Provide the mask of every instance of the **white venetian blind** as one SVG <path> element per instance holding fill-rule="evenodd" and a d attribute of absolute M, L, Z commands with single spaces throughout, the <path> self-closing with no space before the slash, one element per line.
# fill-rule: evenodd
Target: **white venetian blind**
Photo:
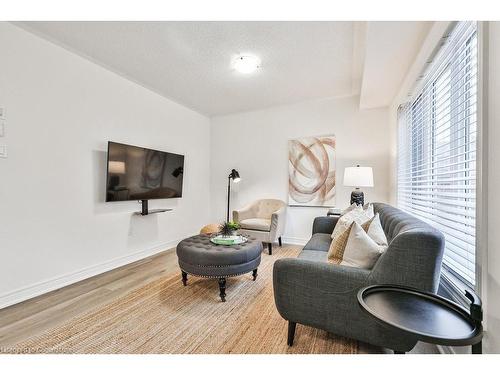
<path fill-rule="evenodd" d="M 471 286 L 475 285 L 476 184 L 477 86 L 478 68 L 476 22 L 458 22 L 451 31 L 425 72 L 410 101 L 399 108 L 398 173 L 398 206 L 432 225 L 445 235 L 446 241 L 443 266 L 462 281 Z"/>

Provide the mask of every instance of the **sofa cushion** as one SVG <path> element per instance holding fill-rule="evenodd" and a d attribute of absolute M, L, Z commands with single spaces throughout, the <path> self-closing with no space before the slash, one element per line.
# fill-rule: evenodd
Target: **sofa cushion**
<path fill-rule="evenodd" d="M 319 262 L 327 262 L 327 252 L 323 251 L 309 250 L 304 250 L 299 254 L 298 259 L 300 259 L 309 260 Z"/>
<path fill-rule="evenodd" d="M 314 250 L 319 251 L 328 252 L 332 238 L 331 240 L 331 235 L 326 233 L 315 233 L 304 247 L 303 249 L 306 250 Z"/>
<path fill-rule="evenodd" d="M 246 229 L 264 231 L 270 231 L 271 225 L 271 220 L 267 219 L 257 218 L 249 218 L 251 219 L 247 219 L 241 220 L 239 224 L 240 224 L 242 229 Z"/>

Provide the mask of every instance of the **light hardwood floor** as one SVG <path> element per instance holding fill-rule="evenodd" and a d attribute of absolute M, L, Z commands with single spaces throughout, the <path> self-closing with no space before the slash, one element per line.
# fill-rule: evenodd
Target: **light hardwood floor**
<path fill-rule="evenodd" d="M 28 338 L 38 335 L 46 330 L 53 328 L 76 316 L 108 302 L 156 279 L 167 274 L 178 271 L 177 257 L 173 248 L 156 255 L 54 291 L 4 309 L 0 310 L 0 347 L 9 347 Z M 418 344 L 411 353 L 439 353 L 434 345 Z M 360 343 L 360 353 L 390 353 L 386 350 L 366 344 Z"/>

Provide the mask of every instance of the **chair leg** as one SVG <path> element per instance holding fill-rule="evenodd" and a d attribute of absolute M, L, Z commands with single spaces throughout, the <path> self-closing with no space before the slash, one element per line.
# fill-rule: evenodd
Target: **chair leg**
<path fill-rule="evenodd" d="M 282 240 L 281 235 L 278 239 L 279 245 L 281 248 L 282 246 Z"/>
<path fill-rule="evenodd" d="M 292 346 L 293 344 L 295 332 L 296 327 L 296 323 L 294 322 L 289 321 L 288 324 L 288 333 L 287 344 L 288 346 Z"/>
<path fill-rule="evenodd" d="M 268 249 L 269 255 L 272 255 L 272 243 L 268 243 Z"/>

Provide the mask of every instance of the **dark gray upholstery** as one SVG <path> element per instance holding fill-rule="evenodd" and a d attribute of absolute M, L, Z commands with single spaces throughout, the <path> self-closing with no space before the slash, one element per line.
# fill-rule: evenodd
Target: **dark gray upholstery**
<path fill-rule="evenodd" d="M 331 234 L 332 232 L 328 233 L 314 233 L 311 238 L 308 242 L 304 247 L 304 250 L 312 250 L 328 252 L 331 240 Z"/>
<path fill-rule="evenodd" d="M 374 203 L 374 211 L 380 215 L 381 222 L 389 242 L 388 249 L 379 259 L 372 270 L 367 270 L 338 265 L 328 264 L 326 255 L 331 241 L 330 235 L 338 219 L 337 217 L 322 217 L 314 219 L 313 228 L 313 236 L 297 259 L 283 259 L 275 261 L 273 278 L 275 300 L 277 308 L 282 317 L 288 321 L 313 326 L 343 336 L 400 351 L 410 351 L 416 343 L 391 329 L 381 326 L 363 312 L 358 305 L 356 294 L 361 287 L 376 284 L 398 284 L 433 292 L 437 292 L 444 246 L 444 238 L 441 233 L 422 221 L 398 209 L 386 204 Z"/>
<path fill-rule="evenodd" d="M 226 277 L 238 275 L 253 271 L 258 268 L 261 260 L 261 255 L 263 247 L 261 242 L 250 237 L 245 244 L 231 246 L 217 245 L 213 244 L 210 240 L 210 236 L 202 234 L 187 238 L 181 241 L 176 248 L 180 269 L 189 274 L 206 277 Z"/>
<path fill-rule="evenodd" d="M 327 260 L 327 256 L 328 252 L 326 251 L 306 250 L 304 250 L 299 254 L 298 259 L 300 259 L 318 261 L 326 262 Z"/>
<path fill-rule="evenodd" d="M 313 228 L 312 230 L 313 234 L 318 233 L 322 233 L 331 234 L 339 218 L 339 216 L 327 216 L 323 217 L 318 217 L 314 219 L 313 224 Z"/>

